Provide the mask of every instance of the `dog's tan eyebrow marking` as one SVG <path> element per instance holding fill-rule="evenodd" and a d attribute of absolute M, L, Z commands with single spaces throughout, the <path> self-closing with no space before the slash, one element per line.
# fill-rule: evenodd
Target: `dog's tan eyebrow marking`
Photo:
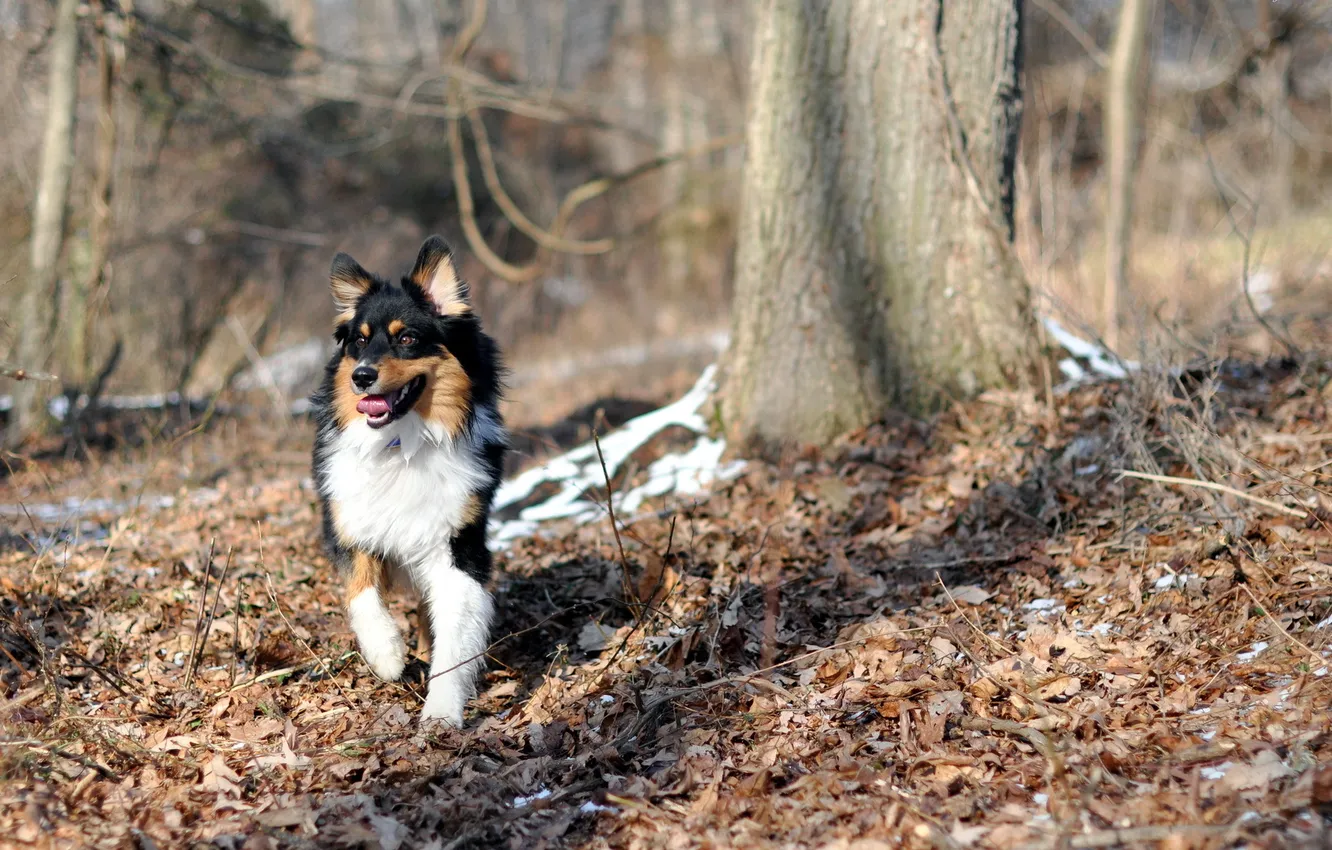
<path fill-rule="evenodd" d="M 369 323 L 363 323 L 360 328 L 360 333 L 368 339 L 372 334 L 372 329 Z"/>
<path fill-rule="evenodd" d="M 390 322 L 388 326 L 388 332 L 390 335 L 395 336 L 405 328 L 405 324 L 400 320 L 395 319 Z"/>

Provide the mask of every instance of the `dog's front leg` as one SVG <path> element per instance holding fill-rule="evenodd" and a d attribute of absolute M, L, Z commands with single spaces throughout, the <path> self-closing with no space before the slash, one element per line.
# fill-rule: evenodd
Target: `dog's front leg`
<path fill-rule="evenodd" d="M 406 648 L 400 629 L 385 604 L 383 596 L 387 585 L 387 575 L 384 563 L 379 557 L 362 552 L 355 552 L 345 595 L 349 623 L 358 640 L 362 656 L 375 674 L 391 682 L 400 678 L 405 666 Z"/>
<path fill-rule="evenodd" d="M 453 546 L 425 565 L 420 576 L 424 601 L 429 613 L 433 638 L 431 650 L 431 676 L 422 713 L 422 720 L 440 720 L 454 726 L 461 727 L 466 703 L 475 694 L 475 681 L 483 666 L 493 608 L 490 593 L 476 577 L 470 563 L 459 563 L 457 548 Z"/>

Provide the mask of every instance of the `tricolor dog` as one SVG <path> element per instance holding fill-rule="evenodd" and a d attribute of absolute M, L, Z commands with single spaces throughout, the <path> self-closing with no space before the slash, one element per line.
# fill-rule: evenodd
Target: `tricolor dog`
<path fill-rule="evenodd" d="M 396 285 L 365 270 L 347 254 L 336 255 L 331 269 L 331 290 L 338 313 L 334 336 L 340 348 L 327 365 L 323 384 L 314 399 L 317 425 L 312 467 L 322 507 L 325 543 L 344 577 L 346 613 L 365 661 L 379 677 L 396 681 L 405 669 L 405 640 L 384 602 L 390 587 L 413 588 L 421 599 L 419 653 L 430 660 L 431 677 L 421 717 L 459 725 L 483 663 L 493 605 L 486 585 L 492 566 L 485 535 L 489 511 L 499 481 L 507 438 L 498 408 L 501 367 L 496 343 L 484 333 L 445 241 L 433 236 L 425 242 L 411 272 Z"/>

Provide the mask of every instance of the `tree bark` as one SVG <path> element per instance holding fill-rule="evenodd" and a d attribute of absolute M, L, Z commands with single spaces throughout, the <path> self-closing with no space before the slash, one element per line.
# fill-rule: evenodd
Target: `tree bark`
<path fill-rule="evenodd" d="M 89 246 L 88 264 L 82 280 L 72 281 L 66 292 L 66 303 L 61 319 L 66 325 L 66 350 L 62 373 L 66 385 L 86 389 L 92 376 L 92 340 L 93 320 L 98 305 L 105 301 L 106 290 L 109 285 L 108 266 L 112 224 L 111 204 L 118 129 L 116 118 L 116 90 L 119 67 L 116 48 L 109 29 L 115 25 L 113 14 L 101 1 L 93 4 L 98 72 L 98 107 L 94 180 L 90 191 Z"/>
<path fill-rule="evenodd" d="M 733 437 L 771 442 L 825 443 L 846 430 L 865 426 L 891 407 L 924 413 L 953 398 L 1025 380 L 1037 352 L 1028 286 L 1012 252 L 1013 180 L 1020 116 L 1021 0 L 897 0 L 763 0 L 755 33 L 733 327 L 721 412 Z"/>
<path fill-rule="evenodd" d="M 30 369 L 42 369 L 51 353 L 48 339 L 51 323 L 49 314 L 57 278 L 57 267 L 63 241 L 67 199 L 73 161 L 73 143 L 77 86 L 78 37 L 77 26 L 78 0 L 59 0 L 55 13 L 49 66 L 48 107 L 38 188 L 33 218 L 29 279 L 22 292 L 14 323 L 17 335 L 14 358 L 19 366 Z M 5 436 L 6 445 L 15 446 L 40 425 L 43 399 L 36 382 L 24 381 L 14 387 L 13 406 Z"/>
<path fill-rule="evenodd" d="M 1103 298 L 1105 344 L 1113 351 L 1119 347 L 1120 314 L 1127 291 L 1127 280 L 1130 249 L 1134 175 L 1142 120 L 1142 101 L 1147 79 L 1146 45 L 1148 25 L 1153 13 L 1152 0 L 1123 0 L 1107 75 L 1105 136 L 1106 174 L 1106 273 Z"/>

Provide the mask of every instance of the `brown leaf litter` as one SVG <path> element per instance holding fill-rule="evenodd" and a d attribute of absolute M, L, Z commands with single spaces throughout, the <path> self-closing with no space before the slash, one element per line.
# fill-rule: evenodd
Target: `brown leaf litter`
<path fill-rule="evenodd" d="M 1332 797 L 1328 654 L 1332 631 L 1327 370 L 1273 364 L 1220 370 L 1150 403 L 1131 385 L 1095 385 L 1058 397 L 1055 411 L 1027 395 L 994 394 L 929 423 L 899 422 L 853 434 L 826 456 L 810 452 L 782 467 L 759 463 L 706 499 L 623 520 L 624 562 L 607 520 L 520 542 L 499 559 L 499 619 L 487 677 L 463 731 L 417 726 L 423 679 L 381 683 L 361 664 L 338 608 L 338 589 L 317 546 L 315 500 L 296 450 L 230 468 L 161 509 L 107 518 L 104 538 L 57 535 L 0 552 L 0 666 L 3 670 L 0 825 L 7 844 L 40 847 L 663 847 L 971 848 L 1157 846 L 1176 848 L 1327 846 Z M 1118 465 L 1177 478 L 1202 477 L 1299 511 L 1297 518 L 1224 493 L 1116 477 Z M 101 475 L 130 482 L 145 475 L 108 462 Z"/>

